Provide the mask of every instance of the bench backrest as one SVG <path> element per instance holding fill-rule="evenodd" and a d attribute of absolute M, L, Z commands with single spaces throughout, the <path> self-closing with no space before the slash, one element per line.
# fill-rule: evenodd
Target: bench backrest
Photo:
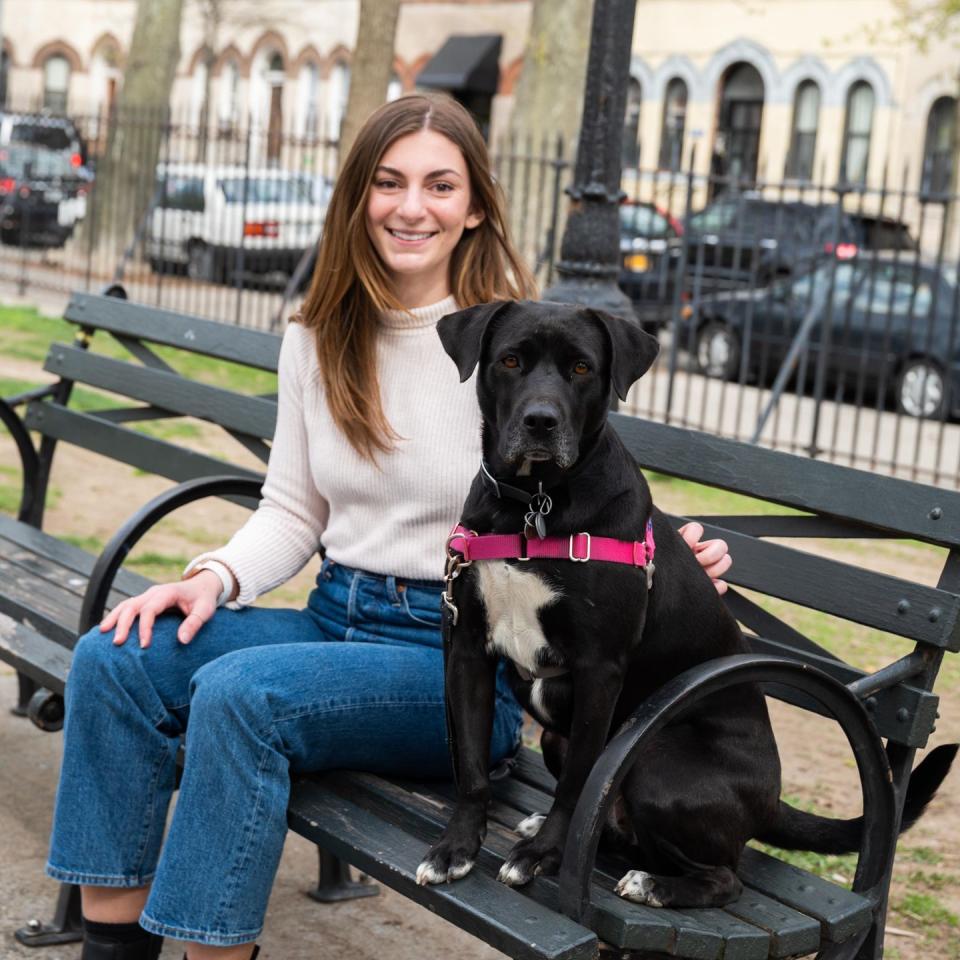
<path fill-rule="evenodd" d="M 845 683 L 856 683 L 883 736 L 908 746 L 923 746 L 934 725 L 938 698 L 930 692 L 944 653 L 960 650 L 960 493 L 860 471 L 618 414 L 612 421 L 640 465 L 646 469 L 752 497 L 787 508 L 778 513 L 701 517 L 708 534 L 726 538 L 735 559 L 727 602 L 760 651 L 790 656 L 824 669 Z M 280 342 L 278 335 L 246 330 L 108 296 L 75 294 L 64 317 L 78 327 L 79 342 L 52 345 L 44 368 L 70 382 L 110 391 L 136 403 L 93 411 L 68 407 L 69 386 L 53 399 L 30 403 L 27 424 L 51 440 L 65 440 L 174 481 L 225 473 L 255 476 L 259 472 L 130 428 L 129 423 L 192 415 L 219 425 L 265 464 L 276 419 L 276 399 L 194 381 L 175 372 L 176 356 L 160 355 L 169 347 L 261 371 L 276 372 Z M 766 598 L 774 598 L 909 640 L 915 645 L 903 658 L 870 673 L 852 666 L 771 610 Z M 944 549 L 943 567 L 938 582 L 932 586 L 872 569 L 869 547 L 863 550 L 863 565 L 814 553 L 772 540 L 839 539 L 867 541 L 909 539 Z M 92 333 L 107 333 L 127 350 L 119 359 L 83 348 Z M 771 689 L 769 693 L 817 710 L 791 691 Z"/>

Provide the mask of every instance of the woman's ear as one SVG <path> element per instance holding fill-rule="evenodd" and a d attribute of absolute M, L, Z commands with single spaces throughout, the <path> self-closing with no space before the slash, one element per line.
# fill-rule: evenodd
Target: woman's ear
<path fill-rule="evenodd" d="M 471 210 L 468 214 L 465 221 L 465 229 L 473 229 L 481 224 L 485 218 L 485 216 L 483 212 L 479 210 Z"/>

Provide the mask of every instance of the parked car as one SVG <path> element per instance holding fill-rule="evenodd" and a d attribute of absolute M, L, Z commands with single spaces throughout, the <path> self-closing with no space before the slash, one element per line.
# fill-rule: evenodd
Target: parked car
<path fill-rule="evenodd" d="M 0 110 L 0 148 L 12 144 L 25 144 L 43 148 L 66 155 L 73 167 L 87 166 L 87 149 L 86 144 L 75 123 L 69 117 L 55 116 L 41 112 L 24 112 Z"/>
<path fill-rule="evenodd" d="M 807 272 L 824 260 L 835 256 L 845 259 L 857 255 L 859 234 L 849 216 L 832 203 L 772 200 L 749 194 L 726 195 L 689 216 L 684 225 L 687 236 L 686 288 L 693 286 L 695 281 L 705 294 L 724 289 L 765 286 L 779 277 Z"/>
<path fill-rule="evenodd" d="M 84 167 L 75 165 L 68 154 L 41 146 L 14 143 L 0 148 L 0 240 L 5 244 L 54 247 L 63 245 L 86 212 L 87 193 L 93 176 Z"/>
<path fill-rule="evenodd" d="M 807 382 L 800 386 L 808 388 L 824 343 L 824 331 L 830 329 L 825 369 L 830 384 L 845 383 L 848 387 L 892 399 L 899 411 L 910 416 L 930 418 L 960 414 L 960 322 L 957 268 L 881 253 L 833 264 L 825 263 L 807 275 L 779 280 L 768 288 L 719 293 L 704 299 L 695 311 L 687 309 L 680 330 L 682 346 L 691 345 L 697 369 L 706 376 L 733 378 L 743 369 L 748 376 L 773 380 L 806 316 L 813 320 L 808 342 Z"/>
<path fill-rule="evenodd" d="M 264 275 L 273 273 L 292 274 L 304 251 L 318 241 L 327 206 L 316 199 L 320 188 L 311 176 L 284 170 L 190 164 L 159 165 L 156 192 L 145 240 L 147 257 L 155 271 L 172 264 L 185 267 L 188 276 L 196 280 L 217 281 L 225 278 L 240 264 L 242 271 Z"/>
<path fill-rule="evenodd" d="M 666 211 L 649 202 L 627 201 L 619 206 L 620 238 L 622 266 L 618 281 L 619 288 L 631 299 L 637 319 L 649 330 L 654 333 L 669 321 L 675 286 L 680 249 L 676 242 L 683 232 L 682 224 Z"/>

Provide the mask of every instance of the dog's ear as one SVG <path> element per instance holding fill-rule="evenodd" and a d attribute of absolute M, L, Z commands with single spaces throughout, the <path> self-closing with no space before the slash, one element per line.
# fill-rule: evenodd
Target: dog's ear
<path fill-rule="evenodd" d="M 644 331 L 636 322 L 598 310 L 587 309 L 586 313 L 598 322 L 605 330 L 609 339 L 611 348 L 611 373 L 612 385 L 618 397 L 624 401 L 631 385 L 643 375 L 652 365 L 658 354 L 660 346 L 657 339 Z"/>
<path fill-rule="evenodd" d="M 480 358 L 483 335 L 493 317 L 507 307 L 511 301 L 494 301 L 489 303 L 480 304 L 443 316 L 437 324 L 437 331 L 445 350 L 457 365 L 462 383 L 470 377 Z"/>

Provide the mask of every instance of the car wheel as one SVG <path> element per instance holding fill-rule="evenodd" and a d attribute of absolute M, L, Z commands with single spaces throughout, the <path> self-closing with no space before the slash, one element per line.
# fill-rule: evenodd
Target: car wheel
<path fill-rule="evenodd" d="M 898 377 L 896 398 L 898 411 L 912 417 L 931 419 L 937 419 L 942 415 L 946 404 L 946 386 L 942 370 L 935 362 L 927 359 L 915 359 L 908 362 Z"/>
<path fill-rule="evenodd" d="M 705 376 L 729 380 L 735 378 L 739 370 L 740 356 L 740 345 L 738 335 L 725 324 L 711 320 L 699 330 L 696 343 L 696 363 L 698 371 Z"/>
<path fill-rule="evenodd" d="M 202 242 L 197 241 L 190 244 L 188 248 L 187 275 L 190 279 L 200 281 L 209 282 L 214 279 L 214 251 L 208 246 Z"/>

